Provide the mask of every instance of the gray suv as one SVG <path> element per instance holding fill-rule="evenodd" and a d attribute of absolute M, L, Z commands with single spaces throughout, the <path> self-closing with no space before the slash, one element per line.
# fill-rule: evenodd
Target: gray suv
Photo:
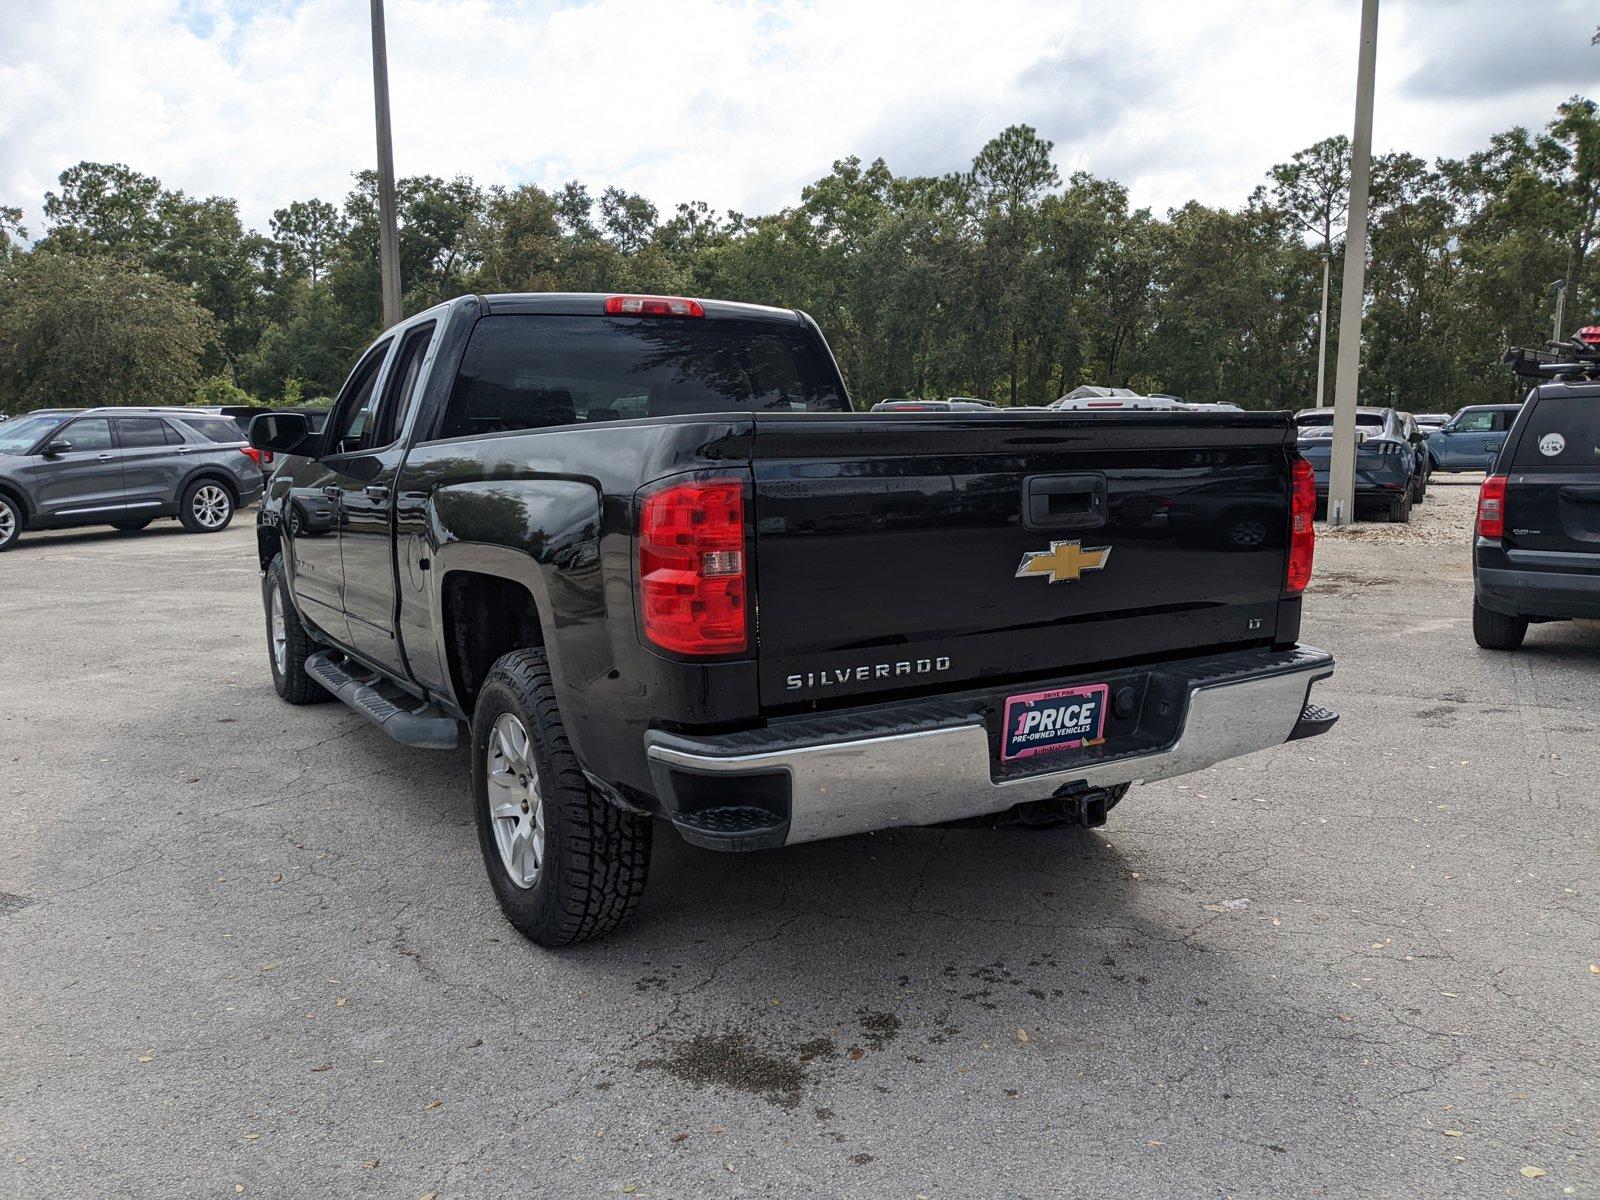
<path fill-rule="evenodd" d="M 106 524 L 125 531 L 139 530 L 160 517 L 177 517 L 190 532 L 209 533 L 225 530 L 237 508 L 256 501 L 264 485 L 260 453 L 247 446 L 244 433 L 232 419 L 179 408 L 105 408 L 68 411 L 50 409 L 15 418 L 0 426 L 0 552 L 10 547 L 23 530 Z"/>

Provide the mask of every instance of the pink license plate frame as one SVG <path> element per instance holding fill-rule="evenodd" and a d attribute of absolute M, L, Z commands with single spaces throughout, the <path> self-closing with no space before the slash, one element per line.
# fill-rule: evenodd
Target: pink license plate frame
<path fill-rule="evenodd" d="M 1011 696 L 1006 701 L 1000 739 L 1002 764 L 1103 743 L 1110 685 L 1101 683 L 1053 689 Z"/>

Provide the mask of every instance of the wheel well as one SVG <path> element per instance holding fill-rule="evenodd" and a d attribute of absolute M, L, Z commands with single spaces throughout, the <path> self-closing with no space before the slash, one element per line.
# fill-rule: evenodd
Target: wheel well
<path fill-rule="evenodd" d="M 208 480 L 219 484 L 227 490 L 236 507 L 239 499 L 239 491 L 235 481 L 230 478 L 226 473 L 211 469 L 201 469 L 188 478 L 184 483 L 178 498 L 181 502 L 182 493 L 201 480 Z"/>
<path fill-rule="evenodd" d="M 26 525 L 30 516 L 30 508 L 26 499 L 21 492 L 5 484 L 0 484 L 0 494 L 4 494 L 6 498 L 15 505 L 22 519 L 22 523 Z"/>
<path fill-rule="evenodd" d="M 446 648 L 457 704 L 469 714 L 486 677 L 496 660 L 511 650 L 542 646 L 545 640 L 533 596 L 523 584 L 510 579 L 469 571 L 453 571 L 446 576 L 441 594 Z"/>

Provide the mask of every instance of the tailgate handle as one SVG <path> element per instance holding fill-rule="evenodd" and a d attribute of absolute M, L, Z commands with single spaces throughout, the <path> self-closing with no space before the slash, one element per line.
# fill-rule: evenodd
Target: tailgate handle
<path fill-rule="evenodd" d="M 1600 504 L 1600 489 L 1564 486 L 1559 489 L 1559 498 L 1563 501 L 1585 504 Z"/>
<path fill-rule="evenodd" d="M 1107 514 L 1107 494 L 1105 476 L 1099 473 L 1030 476 L 1024 480 L 1023 524 L 1026 528 L 1040 530 L 1084 529 L 1097 527 L 1105 523 Z"/>

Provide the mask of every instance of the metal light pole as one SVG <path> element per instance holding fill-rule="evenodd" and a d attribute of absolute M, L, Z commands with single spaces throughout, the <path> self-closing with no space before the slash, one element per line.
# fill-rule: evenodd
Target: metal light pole
<path fill-rule="evenodd" d="M 1552 336 L 1552 341 L 1557 342 L 1563 341 L 1562 330 L 1566 284 L 1565 278 L 1556 281 L 1551 285 L 1556 294 L 1556 304 Z"/>
<path fill-rule="evenodd" d="M 395 325 L 402 317 L 396 212 L 395 183 L 391 136 L 383 0 L 371 0 L 372 45 L 378 168 L 378 200 L 380 227 L 380 260 L 383 319 L 385 327 Z"/>
<path fill-rule="evenodd" d="M 1324 385 L 1326 358 L 1326 340 L 1330 282 L 1331 252 L 1324 255 L 1321 308 L 1320 313 L 1316 397 L 1316 408 L 1325 407 L 1325 392 Z"/>
<path fill-rule="evenodd" d="M 1363 0 L 1354 128 L 1352 143 L 1352 162 L 1340 320 L 1340 340 L 1336 366 L 1334 426 L 1327 509 L 1329 525 L 1348 525 L 1354 522 L 1354 487 L 1356 408 L 1360 362 L 1365 263 L 1378 8 L 1378 0 Z"/>

